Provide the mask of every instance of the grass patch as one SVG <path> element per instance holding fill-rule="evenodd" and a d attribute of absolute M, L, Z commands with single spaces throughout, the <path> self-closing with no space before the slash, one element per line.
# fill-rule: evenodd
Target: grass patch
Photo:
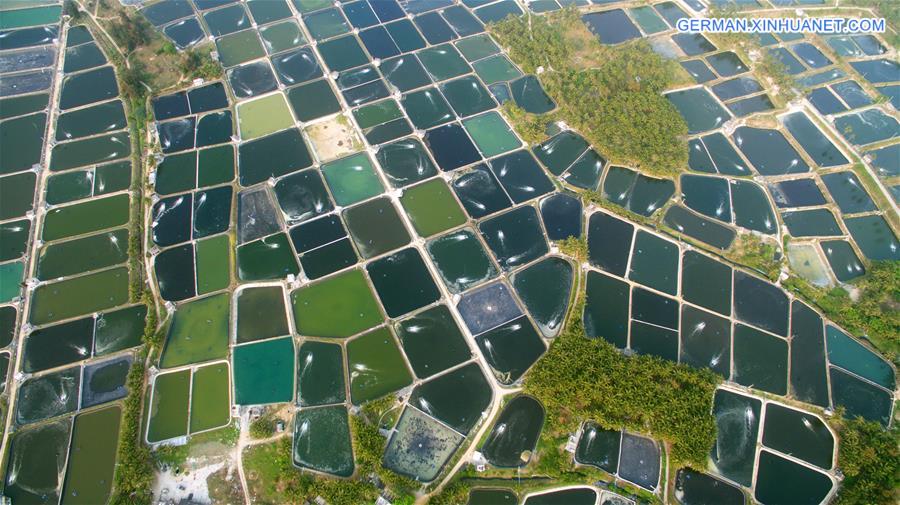
<path fill-rule="evenodd" d="M 236 423 L 232 422 L 231 424 L 225 427 L 191 436 L 187 444 L 179 446 L 162 446 L 158 448 L 152 453 L 157 466 L 160 467 L 164 465 L 176 468 L 182 466 L 185 462 L 200 446 L 204 446 L 210 444 L 217 444 L 227 448 L 232 448 L 236 446 L 239 436 L 239 429 Z"/>

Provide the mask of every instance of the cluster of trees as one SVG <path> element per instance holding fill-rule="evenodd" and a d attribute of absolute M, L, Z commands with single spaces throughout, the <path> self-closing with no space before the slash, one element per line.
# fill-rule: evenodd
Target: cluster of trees
<path fill-rule="evenodd" d="M 501 107 L 502 111 L 520 137 L 528 143 L 533 145 L 542 142 L 547 138 L 546 131 L 547 125 L 551 120 L 546 113 L 541 115 L 530 113 L 518 106 L 514 101 L 511 100 L 504 103 Z"/>
<path fill-rule="evenodd" d="M 896 362 L 900 356 L 900 284 L 900 262 L 894 261 L 872 262 L 866 274 L 854 283 L 860 292 L 854 301 L 845 289 L 840 286 L 828 289 L 816 287 L 797 277 L 790 277 L 784 284 L 798 292 L 806 299 L 816 304 L 828 318 L 852 333 L 858 335 L 866 335 L 879 349 Z"/>
<path fill-rule="evenodd" d="M 202 78 L 206 80 L 213 80 L 219 78 L 223 75 L 223 69 L 220 63 L 211 57 L 210 50 L 195 49 L 186 51 L 181 61 L 180 68 L 183 74 L 191 79 L 198 78 Z"/>
<path fill-rule="evenodd" d="M 145 352 L 140 352 L 131 366 L 126 381 L 128 393 L 123 403 L 123 407 L 114 480 L 114 493 L 109 503 L 115 505 L 129 505 L 150 503 L 152 497 L 151 490 L 154 479 L 154 471 L 149 449 L 143 444 L 140 435 L 141 417 L 144 388 L 144 366 Z"/>
<path fill-rule="evenodd" d="M 898 503 L 900 499 L 900 428 L 895 424 L 890 430 L 885 430 L 880 424 L 860 419 L 846 420 L 838 416 L 833 424 L 840 438 L 840 446 L 838 465 L 845 477 L 841 484 L 835 504 L 844 505 L 862 505 Z"/>
<path fill-rule="evenodd" d="M 851 0 L 843 5 L 854 5 L 862 7 L 874 9 L 879 14 L 885 18 L 889 27 L 887 31 L 882 35 L 891 46 L 896 47 L 900 46 L 900 4 L 895 0 Z"/>
<path fill-rule="evenodd" d="M 276 424 L 276 420 L 274 416 L 267 413 L 263 415 L 249 425 L 249 434 L 256 439 L 263 439 L 271 437 L 275 434 Z"/>
<path fill-rule="evenodd" d="M 414 480 L 396 473 L 384 467 L 381 461 L 388 441 L 380 434 L 378 426 L 359 416 L 350 416 L 350 423 L 353 439 L 354 454 L 358 472 L 363 476 L 375 474 L 378 478 L 395 496 L 398 501 L 413 494 L 419 486 Z"/>
<path fill-rule="evenodd" d="M 571 26 L 574 17 L 577 21 L 578 13 L 573 9 L 567 9 L 560 13 L 543 16 L 509 16 L 505 19 L 489 26 L 490 32 L 507 50 L 511 58 L 527 73 L 535 73 L 540 66 L 547 70 L 564 68 L 571 56 L 571 47 L 566 42 L 561 25 Z"/>
<path fill-rule="evenodd" d="M 429 505 L 459 505 L 467 502 L 470 488 L 467 484 L 460 480 L 455 480 L 443 488 L 440 493 L 432 496 L 429 500 Z"/>
<path fill-rule="evenodd" d="M 556 242 L 556 244 L 562 254 L 564 254 L 574 259 L 579 262 L 587 261 L 589 254 L 588 244 L 586 236 L 579 238 L 572 236 L 570 236 L 563 240 Z"/>
<path fill-rule="evenodd" d="M 711 409 L 713 394 L 721 379 L 710 370 L 693 368 L 647 355 L 625 356 L 604 340 L 586 338 L 581 321 L 574 319 L 525 378 L 525 391 L 539 399 L 547 409 L 547 429 L 551 432 L 574 432 L 580 423 L 588 418 L 609 429 L 628 429 L 646 433 L 671 445 L 671 456 L 675 464 L 705 470 L 709 452 L 715 440 L 716 428 Z"/>
<path fill-rule="evenodd" d="M 765 276 L 773 281 L 777 280 L 781 272 L 783 257 L 774 244 L 761 238 L 753 233 L 739 233 L 729 249 L 725 254 L 727 258 L 736 263 L 750 268 Z"/>
<path fill-rule="evenodd" d="M 126 53 L 130 53 L 138 48 L 149 44 L 153 35 L 153 28 L 143 16 L 137 14 L 129 16 L 123 8 L 118 14 L 118 19 L 108 22 L 108 31 L 115 41 Z"/>
<path fill-rule="evenodd" d="M 77 4 L 72 0 L 65 0 L 63 7 L 63 14 L 70 17 L 73 21 L 77 21 L 82 18 L 83 14 L 79 9 Z"/>
<path fill-rule="evenodd" d="M 527 72 L 536 72 L 539 67 L 544 68 L 539 78 L 549 94 L 559 106 L 559 115 L 614 162 L 636 166 L 647 173 L 671 178 L 687 166 L 687 125 L 676 109 L 661 93 L 674 84 L 681 72 L 676 63 L 662 58 L 644 41 L 636 41 L 612 48 L 602 46 L 583 24 L 574 9 L 566 9 L 558 13 L 544 16 L 511 17 L 490 26 L 490 31 L 509 52 L 510 56 Z M 528 128 L 523 135 L 530 138 L 532 131 Z"/>

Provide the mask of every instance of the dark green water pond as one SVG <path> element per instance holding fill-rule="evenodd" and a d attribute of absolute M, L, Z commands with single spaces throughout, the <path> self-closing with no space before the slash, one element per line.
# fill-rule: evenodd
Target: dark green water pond
<path fill-rule="evenodd" d="M 791 311 L 791 357 L 790 378 L 792 394 L 799 400 L 825 407 L 829 404 L 826 370 L 825 342 L 822 318 L 811 308 L 796 299 L 792 304 Z"/>
<path fill-rule="evenodd" d="M 50 280 L 108 267 L 125 262 L 127 258 L 128 229 L 119 229 L 112 231 L 64 242 L 52 244 L 42 249 L 38 262 L 37 277 L 42 280 Z"/>
<path fill-rule="evenodd" d="M 130 154 L 130 140 L 128 132 L 122 132 L 56 145 L 53 149 L 50 170 L 56 172 L 126 157 Z"/>
<path fill-rule="evenodd" d="M 46 122 L 46 113 L 39 113 L 10 120 L 0 123 L 0 146 L 5 152 L 3 159 L 0 163 L 0 174 L 7 174 L 29 169 L 40 160 Z M 9 178 L 3 182 L 9 184 Z"/>
<path fill-rule="evenodd" d="M 371 258 L 407 244 L 410 240 L 410 236 L 400 218 L 397 210 L 388 198 L 378 198 L 343 211 L 343 216 L 352 237 L 361 255 L 365 258 Z"/>
<path fill-rule="evenodd" d="M 19 431 L 11 438 L 4 493 L 17 503 L 35 504 L 56 502 L 59 498 L 63 472 L 67 460 L 68 446 L 72 424 L 71 419 L 64 419 L 51 423 L 42 425 L 38 427 Z"/>
<path fill-rule="evenodd" d="M 745 497 L 742 491 L 733 485 L 709 475 L 695 471 L 689 468 L 679 469 L 676 475 L 675 496 L 679 503 L 686 505 L 716 504 L 721 505 L 744 505 Z"/>
<path fill-rule="evenodd" d="M 118 267 L 112 269 L 39 286 L 33 293 L 30 315 L 30 321 L 34 324 L 44 324 L 121 305 L 127 302 L 129 273 L 126 267 Z"/>
<path fill-rule="evenodd" d="M 293 460 L 295 465 L 330 474 L 345 477 L 352 475 L 354 468 L 354 464 L 347 410 L 343 405 L 310 409 L 301 409 L 294 417 Z"/>
<path fill-rule="evenodd" d="M 513 491 L 504 489 L 474 488 L 469 493 L 467 505 L 514 505 L 518 503 L 518 499 L 516 495 Z"/>
<path fill-rule="evenodd" d="M 676 108 L 685 120 L 691 134 L 715 129 L 727 120 L 731 119 L 731 115 L 715 100 L 706 88 L 700 87 L 670 93 L 665 95 Z"/>
<path fill-rule="evenodd" d="M 401 316 L 431 303 L 440 298 L 440 293 L 425 264 L 418 250 L 414 248 L 407 248 L 372 262 L 367 266 L 367 270 L 380 300 L 388 316 L 394 318 Z"/>
<path fill-rule="evenodd" d="M 461 332 L 448 308 L 443 304 L 419 313 L 396 324 L 395 329 L 404 351 L 417 377 L 427 378 L 471 358 L 471 352 Z"/>
<path fill-rule="evenodd" d="M 498 381 L 504 384 L 510 384 L 520 379 L 525 373 L 540 357 L 546 350 L 545 345 L 529 320 L 523 316 L 483 333 L 476 338 L 476 342 Z"/>
<path fill-rule="evenodd" d="M 496 276 L 498 272 L 497 268 L 488 256 L 482 244 L 471 230 L 467 228 L 430 240 L 427 245 L 427 249 L 445 285 L 452 293 L 459 293 L 484 282 Z"/>
<path fill-rule="evenodd" d="M 773 403 L 769 403 L 766 407 L 766 414 L 762 442 L 767 447 L 795 457 L 827 470 L 831 468 L 834 450 L 835 440 L 825 423 L 818 417 L 804 412 Z"/>
<path fill-rule="evenodd" d="M 28 379 L 22 383 L 18 391 L 18 399 L 16 421 L 20 424 L 26 424 L 39 421 L 75 411 L 78 407 L 78 403 L 81 375 L 81 369 L 79 365 L 35 378 Z"/>
<path fill-rule="evenodd" d="M 531 454 L 535 447 L 544 423 L 544 410 L 541 404 L 531 396 L 521 395 L 514 398 L 504 407 L 482 446 L 481 451 L 490 463 L 499 467 L 517 467 L 524 466 L 531 458 Z"/>
<path fill-rule="evenodd" d="M 502 268 L 508 270 L 527 263 L 547 253 L 548 247 L 536 210 L 530 206 L 524 206 L 480 223 L 479 228 L 484 239 Z"/>
<path fill-rule="evenodd" d="M 810 169 L 780 131 L 743 126 L 736 129 L 732 136 L 735 143 L 761 175 L 772 176 L 806 172 Z"/>
<path fill-rule="evenodd" d="M 417 386 L 410 397 L 411 404 L 463 434 L 468 434 L 481 418 L 484 413 L 490 406 L 492 395 L 491 387 L 479 366 L 472 363 Z"/>
<path fill-rule="evenodd" d="M 617 473 L 621 439 L 621 431 L 605 430 L 595 423 L 588 421 L 583 425 L 581 436 L 576 447 L 575 460 L 579 463 L 595 466 L 612 474 Z"/>
<path fill-rule="evenodd" d="M 829 369 L 832 396 L 832 403 L 837 406 L 843 406 L 846 410 L 846 416 L 860 416 L 868 420 L 881 423 L 886 426 L 889 422 L 893 399 L 892 393 L 875 385 L 859 379 L 833 366 Z"/>
<path fill-rule="evenodd" d="M 781 289 L 774 285 L 737 270 L 734 275 L 734 307 L 735 315 L 739 320 L 749 323 L 776 334 L 786 337 L 788 336 L 788 322 L 789 302 L 787 296 Z"/>
<path fill-rule="evenodd" d="M 278 233 L 240 246 L 237 251 L 237 265 L 239 278 L 244 281 L 256 281 L 282 279 L 292 274 L 296 275 L 300 272 L 296 256 L 291 249 L 288 237 L 283 233 Z"/>
<path fill-rule="evenodd" d="M 43 240 L 48 241 L 96 231 L 124 224 L 128 221 L 129 211 L 129 197 L 126 193 L 69 206 L 54 208 L 46 214 L 42 235 Z"/>
<path fill-rule="evenodd" d="M 717 432 L 716 442 L 712 450 L 711 456 L 714 467 L 721 475 L 746 486 L 750 485 L 752 479 L 762 403 L 757 399 L 720 389 L 714 395 L 713 414 L 716 418 Z"/>
<path fill-rule="evenodd" d="M 95 340 L 95 355 L 100 356 L 138 345 L 143 334 L 147 312 L 147 306 L 142 304 L 114 311 L 101 313 L 96 319 Z"/>
<path fill-rule="evenodd" d="M 779 395 L 785 395 L 787 391 L 788 345 L 787 341 L 742 324 L 737 324 L 734 329 L 733 346 L 734 371 L 732 379 L 737 383 Z"/>
<path fill-rule="evenodd" d="M 117 96 L 119 92 L 114 71 L 111 66 L 101 67 L 101 68 L 65 77 L 62 83 L 62 90 L 59 105 L 60 109 L 66 110 L 111 98 Z"/>
<path fill-rule="evenodd" d="M 92 317 L 88 317 L 58 325 L 41 328 L 32 332 L 25 341 L 22 366 L 25 372 L 30 373 L 48 369 L 82 360 L 91 357 L 93 345 L 94 321 Z"/>
<path fill-rule="evenodd" d="M 554 337 L 560 330 L 569 305 L 574 275 L 572 265 L 566 260 L 556 257 L 552 257 L 540 261 L 515 274 L 512 280 L 513 286 L 526 309 L 532 315 L 544 337 Z"/>
<path fill-rule="evenodd" d="M 707 367 L 726 378 L 730 377 L 731 363 L 731 323 L 726 319 L 688 305 L 683 305 L 681 316 L 681 337 L 680 362 L 698 367 Z"/>
<path fill-rule="evenodd" d="M 572 488 L 564 490 L 552 491 L 535 495 L 531 495 L 526 498 L 523 505 L 593 505 L 597 499 L 597 492 L 589 488 Z"/>
<path fill-rule="evenodd" d="M 679 262 L 679 249 L 677 244 L 668 241 L 647 232 L 639 230 L 635 239 L 628 277 L 633 280 L 642 284 L 673 295 L 677 293 Z"/>
<path fill-rule="evenodd" d="M 883 217 L 876 215 L 864 216 L 844 219 L 845 224 L 852 237 L 866 257 L 871 260 L 900 260 L 900 243 Z"/>
<path fill-rule="evenodd" d="M 724 250 L 731 246 L 736 234 L 732 228 L 722 225 L 693 213 L 678 205 L 673 205 L 666 213 L 664 220 L 666 225 L 686 235 L 718 249 Z"/>
<path fill-rule="evenodd" d="M 343 402 L 346 396 L 345 391 L 345 379 L 343 351 L 339 345 L 323 342 L 306 341 L 299 347 L 297 358 L 298 365 L 297 376 L 297 402 L 302 406 L 312 406 Z"/>
<path fill-rule="evenodd" d="M 619 348 L 625 348 L 628 343 L 628 335 L 630 292 L 629 285 L 623 281 L 594 271 L 589 271 L 587 277 L 586 297 L 584 313 L 585 334 L 591 338 L 602 338 Z"/>
<path fill-rule="evenodd" d="M 782 117 L 784 125 L 815 163 L 823 167 L 829 167 L 847 164 L 848 160 L 815 125 L 803 112 L 796 112 Z"/>
<path fill-rule="evenodd" d="M 790 461 L 767 451 L 763 450 L 760 455 L 754 494 L 754 498 L 762 503 L 789 503 L 798 505 L 821 503 L 832 489 L 833 483 L 827 475 Z"/>
<path fill-rule="evenodd" d="M 605 178 L 602 191 L 605 198 L 631 211 L 644 216 L 650 216 L 670 199 L 674 193 L 675 189 L 674 181 L 666 179 L 658 179 L 645 176 L 639 172 L 611 165 Z"/>

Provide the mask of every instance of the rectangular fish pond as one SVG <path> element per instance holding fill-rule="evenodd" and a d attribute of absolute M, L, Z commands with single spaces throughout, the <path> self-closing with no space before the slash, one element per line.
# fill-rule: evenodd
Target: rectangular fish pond
<path fill-rule="evenodd" d="M 230 383 L 227 363 L 220 362 L 191 370 L 186 369 L 158 375 L 153 384 L 147 432 L 147 441 L 152 444 L 177 438 L 224 426 L 230 421 Z"/>
<path fill-rule="evenodd" d="M 75 418 L 69 458 L 61 504 L 99 503 L 106 503 L 109 499 L 112 487 L 116 458 L 121 411 L 120 407 L 113 406 L 103 409 L 81 414 Z"/>

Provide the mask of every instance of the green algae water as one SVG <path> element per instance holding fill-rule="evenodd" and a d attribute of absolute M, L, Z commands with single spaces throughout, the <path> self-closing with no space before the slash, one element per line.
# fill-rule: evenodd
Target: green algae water
<path fill-rule="evenodd" d="M 33 292 L 30 319 L 33 324 L 44 324 L 121 305 L 128 301 L 128 291 L 129 273 L 127 268 L 121 267 L 68 279 L 59 282 L 41 285 Z"/>
<path fill-rule="evenodd" d="M 191 378 L 190 370 L 182 370 L 174 373 L 159 375 L 154 382 L 147 437 L 147 442 L 154 443 L 187 435 L 188 426 L 190 382 Z"/>
<path fill-rule="evenodd" d="M 54 208 L 46 214 L 42 235 L 43 240 L 48 241 L 91 232 L 126 224 L 129 217 L 129 195 L 123 194 L 105 198 L 92 200 L 70 206 Z"/>
<path fill-rule="evenodd" d="M 167 338 L 159 363 L 163 369 L 225 357 L 228 349 L 228 329 L 230 309 L 229 296 L 224 293 L 186 303 L 177 308 Z"/>
<path fill-rule="evenodd" d="M 195 433 L 223 426 L 228 422 L 230 415 L 230 386 L 228 365 L 224 363 L 218 363 L 197 369 L 194 373 L 191 395 L 190 433 Z"/>
<path fill-rule="evenodd" d="M 236 340 L 238 344 L 273 337 L 287 335 L 289 332 L 283 292 L 280 286 L 269 286 L 243 289 L 237 297 L 237 325 Z"/>
<path fill-rule="evenodd" d="M 372 292 L 360 270 L 351 271 L 299 289 L 292 293 L 293 312 L 298 333 L 302 335 L 326 337 L 348 337 L 374 326 L 382 321 L 382 315 Z"/>
<path fill-rule="evenodd" d="M 370 400 L 374 400 L 408 385 L 412 382 L 412 377 L 405 364 L 402 354 L 391 333 L 387 328 L 379 328 L 355 339 L 348 343 L 347 348 L 350 373 L 350 386 L 351 398 L 354 404 L 358 405 Z"/>
<path fill-rule="evenodd" d="M 109 499 L 112 487 L 116 456 L 121 410 L 117 405 L 88 413 L 78 415 L 75 420 L 65 484 L 61 503 L 65 505 L 73 504 L 106 503 Z"/>

